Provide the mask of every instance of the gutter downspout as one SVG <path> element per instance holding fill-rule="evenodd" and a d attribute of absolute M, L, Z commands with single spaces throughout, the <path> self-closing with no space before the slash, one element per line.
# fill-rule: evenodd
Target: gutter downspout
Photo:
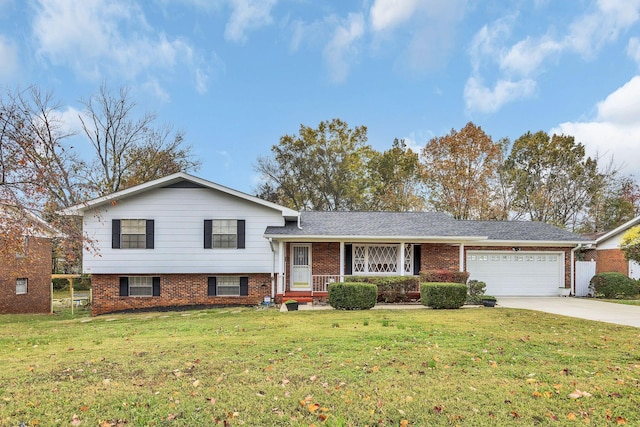
<path fill-rule="evenodd" d="M 272 238 L 268 239 L 272 254 L 272 264 L 270 277 L 271 279 L 271 296 L 272 302 L 275 302 L 275 255 L 276 255 L 274 246 Z"/>
<path fill-rule="evenodd" d="M 300 220 L 301 216 L 300 213 L 297 217 L 297 225 L 298 229 L 302 229 Z"/>
<path fill-rule="evenodd" d="M 578 246 L 572 249 L 571 252 L 571 279 L 570 288 L 573 295 L 574 296 L 576 295 L 575 278 L 575 252 L 581 249 L 582 248 L 582 244 L 578 244 Z"/>

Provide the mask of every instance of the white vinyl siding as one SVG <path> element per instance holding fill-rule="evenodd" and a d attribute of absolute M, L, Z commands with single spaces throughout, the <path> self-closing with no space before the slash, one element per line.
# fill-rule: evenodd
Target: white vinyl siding
<path fill-rule="evenodd" d="M 129 198 L 122 199 L 115 205 L 104 205 L 97 215 L 84 215 L 84 230 L 88 238 L 95 243 L 95 252 L 90 246 L 83 255 L 83 272 L 97 274 L 145 274 L 152 275 L 172 273 L 197 274 L 217 273 L 230 274 L 267 273 L 271 271 L 274 255 L 267 239 L 262 236 L 268 225 L 281 226 L 285 224 L 281 212 L 216 190 L 200 188 L 160 188 Z M 153 251 L 125 251 L 111 248 L 111 229 L 108 225 L 112 220 L 124 218 L 154 218 L 155 226 Z M 204 220 L 212 219 L 245 220 L 245 246 L 243 250 L 219 248 L 213 251 L 203 247 L 203 228 Z"/>
<path fill-rule="evenodd" d="M 564 287 L 564 252 L 525 252 L 513 251 L 509 252 L 481 251 L 467 251 L 467 270 L 470 274 L 469 280 L 480 280 L 486 283 L 486 294 L 497 296 L 558 296 L 558 287 Z"/>

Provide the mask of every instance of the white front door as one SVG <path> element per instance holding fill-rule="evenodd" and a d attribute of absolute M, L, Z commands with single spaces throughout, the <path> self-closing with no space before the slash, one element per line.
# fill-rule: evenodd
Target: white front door
<path fill-rule="evenodd" d="M 311 245 L 307 244 L 291 244 L 291 284 L 290 286 L 292 290 L 306 290 L 311 288 Z"/>

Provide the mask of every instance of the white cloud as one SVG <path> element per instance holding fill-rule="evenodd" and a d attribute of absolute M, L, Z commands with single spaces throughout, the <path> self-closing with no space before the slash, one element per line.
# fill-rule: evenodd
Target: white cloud
<path fill-rule="evenodd" d="M 640 75 L 635 77 L 597 104 L 597 113 L 594 120 L 583 122 L 565 122 L 550 130 L 551 133 L 573 135 L 577 142 L 583 143 L 587 149 L 589 155 L 593 156 L 600 155 L 606 158 L 613 157 L 614 161 L 626 167 L 622 172 L 640 176 Z"/>
<path fill-rule="evenodd" d="M 174 69 L 179 66 L 185 66 L 191 70 L 196 68 L 200 60 L 188 42 L 178 38 L 172 39 L 150 27 L 141 8 L 130 2 L 118 0 L 84 0 L 80 2 L 73 2 L 65 0 L 39 0 L 32 26 L 32 30 L 38 45 L 38 52 L 41 58 L 48 60 L 57 65 L 69 66 L 80 76 L 93 80 L 99 80 L 107 76 L 118 76 L 125 79 L 134 80 L 145 74 Z"/>
<path fill-rule="evenodd" d="M 0 62 L 0 78 L 8 79 L 16 75 L 19 67 L 18 48 L 14 42 L 0 35 L 0 58 L 3 58 Z"/>
<path fill-rule="evenodd" d="M 358 49 L 354 44 L 363 36 L 365 28 L 363 15 L 350 13 L 347 18 L 335 28 L 333 36 L 329 42 L 325 47 L 323 54 L 329 69 L 331 80 L 335 82 L 341 82 L 345 81 L 349 73 L 351 62 L 356 58 Z"/>
<path fill-rule="evenodd" d="M 369 11 L 370 21 L 370 28 L 373 38 L 374 47 L 384 44 L 389 50 L 398 52 L 396 69 L 422 72 L 426 70 L 437 68 L 442 68 L 446 65 L 450 53 L 455 46 L 455 37 L 460 27 L 460 23 L 466 10 L 467 0 L 375 0 Z"/>
<path fill-rule="evenodd" d="M 465 105 L 468 110 L 486 113 L 492 113 L 499 110 L 504 105 L 518 99 L 530 96 L 534 93 L 536 84 L 532 79 L 524 79 L 516 81 L 504 80 L 497 81 L 492 90 L 484 85 L 481 80 L 475 77 L 470 77 L 467 81 L 465 86 L 464 93 Z"/>
<path fill-rule="evenodd" d="M 640 68 L 640 39 L 636 37 L 633 37 L 629 40 L 627 48 L 627 53 L 631 59 L 633 59 L 638 65 Z"/>
<path fill-rule="evenodd" d="M 374 31 L 381 31 L 393 28 L 403 23 L 409 19 L 420 5 L 420 0 L 376 0 L 372 6 L 370 12 L 372 26 Z"/>
<path fill-rule="evenodd" d="M 276 4 L 278 0 L 229 0 L 232 11 L 231 15 L 225 29 L 225 39 L 237 42 L 245 42 L 247 39 L 246 33 L 251 30 L 254 30 L 261 27 L 269 25 L 273 22 L 271 15 L 271 10 Z"/>
<path fill-rule="evenodd" d="M 472 75 L 469 79 L 465 93 L 468 108 L 472 109 L 476 107 L 485 108 L 480 111 L 498 111 L 487 106 L 493 105 L 499 108 L 507 103 L 522 97 L 533 96 L 535 87 L 535 77 L 543 72 L 544 68 L 550 61 L 568 52 L 574 52 L 589 60 L 606 45 L 617 40 L 621 34 L 640 20 L 640 0 L 598 0 L 593 10 L 578 16 L 568 24 L 566 34 L 557 35 L 551 27 L 539 36 L 528 36 L 510 45 L 505 43 L 513 28 L 517 23 L 513 16 L 502 18 L 483 28 L 476 33 L 470 49 L 470 58 L 473 69 Z M 481 77 L 484 67 L 497 65 L 500 71 L 496 79 L 495 90 L 491 91 L 476 83 Z M 478 89 L 503 100 L 503 102 L 473 102 L 474 96 L 469 100 L 466 96 L 478 93 Z M 628 44 L 628 55 L 640 62 L 640 48 L 633 38 Z M 520 85 L 509 84 L 514 81 L 520 81 Z M 499 92 L 504 92 L 506 96 L 498 97 Z"/>

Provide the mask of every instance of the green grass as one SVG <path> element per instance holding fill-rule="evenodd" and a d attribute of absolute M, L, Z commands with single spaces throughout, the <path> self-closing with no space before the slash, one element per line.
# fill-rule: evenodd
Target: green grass
<path fill-rule="evenodd" d="M 0 425 L 4 425 L 158 426 L 345 426 L 452 425 L 475 426 L 516 425 L 614 425 L 623 421 L 630 425 L 640 425 L 637 397 L 640 390 L 640 329 L 579 320 L 529 311 L 508 309 L 331 311 L 283 312 L 243 308 L 178 312 L 108 315 L 95 318 L 65 314 L 52 316 L 0 315 Z M 576 399 L 568 396 L 577 389 L 590 394 Z"/>
<path fill-rule="evenodd" d="M 615 303 L 629 305 L 636 305 L 640 306 L 640 299 L 633 299 L 629 300 L 621 299 L 598 299 L 601 300 L 601 301 Z"/>

